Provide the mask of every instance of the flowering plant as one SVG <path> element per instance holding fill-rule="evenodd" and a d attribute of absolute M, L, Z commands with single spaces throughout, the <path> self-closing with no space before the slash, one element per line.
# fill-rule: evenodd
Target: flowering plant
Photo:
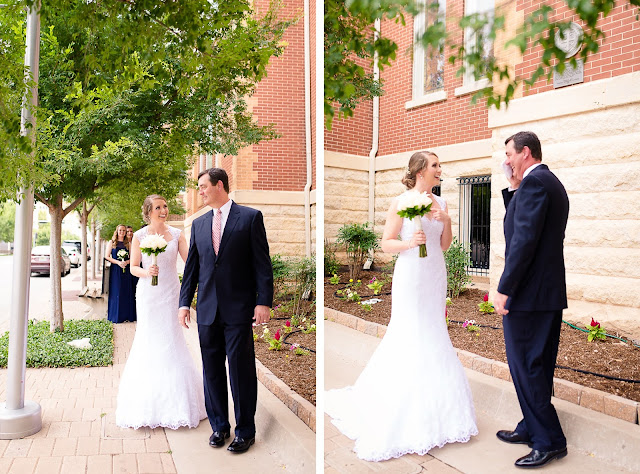
<path fill-rule="evenodd" d="M 463 328 L 466 328 L 469 332 L 476 333 L 476 335 L 479 335 L 477 334 L 480 330 L 479 327 L 475 325 L 475 320 L 466 320 L 463 324 Z"/>
<path fill-rule="evenodd" d="M 290 319 L 285 321 L 285 326 L 284 331 L 285 333 L 289 333 L 292 331 L 292 327 Z"/>
<path fill-rule="evenodd" d="M 589 332 L 588 337 L 588 341 L 591 342 L 596 339 L 606 340 L 606 331 L 601 327 L 600 323 L 596 321 L 592 318 L 592 320 L 589 326 L 586 326 Z"/>
<path fill-rule="evenodd" d="M 367 285 L 368 288 L 373 290 L 374 291 L 374 295 L 378 295 L 380 291 L 384 284 L 385 283 L 380 281 L 374 276 L 369 282 Z"/>
<path fill-rule="evenodd" d="M 495 310 L 492 302 L 488 301 L 488 293 L 486 293 L 483 298 L 483 302 L 478 304 L 479 309 L 482 313 L 489 314 L 494 313 Z"/>
<path fill-rule="evenodd" d="M 278 351 L 282 349 L 282 343 L 281 336 L 279 328 L 274 335 L 272 339 L 269 340 L 269 350 L 274 350 Z"/>
<path fill-rule="evenodd" d="M 331 285 L 336 285 L 340 283 L 340 276 L 334 273 L 332 277 L 330 277 L 329 281 Z"/>
<path fill-rule="evenodd" d="M 310 353 L 309 351 L 302 348 L 301 348 L 299 344 L 295 343 L 290 346 L 289 350 L 294 352 L 294 354 L 299 355 L 309 355 Z"/>
<path fill-rule="evenodd" d="M 155 234 L 148 234 L 140 243 L 140 251 L 145 254 L 151 256 L 153 265 L 157 265 L 157 256 L 166 250 L 167 244 L 166 240 L 161 235 Z M 152 276 L 151 286 L 158 286 L 158 276 Z"/>
<path fill-rule="evenodd" d="M 118 259 L 124 262 L 125 261 L 129 258 L 129 254 L 127 250 L 125 249 L 121 249 L 117 251 L 117 255 L 116 253 Z M 122 272 L 124 273 L 125 272 L 125 268 L 122 268 Z"/>
<path fill-rule="evenodd" d="M 359 302 L 361 299 L 360 295 L 355 291 L 351 290 L 350 288 L 346 288 L 343 292 L 343 290 L 338 290 L 335 292 L 339 295 L 341 295 L 342 299 L 351 301 L 355 302 Z"/>
<path fill-rule="evenodd" d="M 411 219 L 414 223 L 415 231 L 422 231 L 421 217 L 431 211 L 432 202 L 431 198 L 425 193 L 421 193 L 415 192 L 408 192 L 398 198 L 397 209 L 398 209 L 397 214 L 401 217 Z M 427 257 L 426 244 L 420 244 L 419 249 L 419 257 Z"/>

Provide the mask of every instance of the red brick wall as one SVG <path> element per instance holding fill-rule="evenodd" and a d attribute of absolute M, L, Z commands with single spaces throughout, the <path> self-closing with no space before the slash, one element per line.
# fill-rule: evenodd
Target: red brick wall
<path fill-rule="evenodd" d="M 304 23 L 301 17 L 298 22 L 287 30 L 284 39 L 288 44 L 283 55 L 278 58 L 272 58 L 268 67 L 268 75 L 259 84 L 253 97 L 254 101 L 253 115 L 261 124 L 274 123 L 280 138 L 255 145 L 252 150 L 258 157 L 252 168 L 258 173 L 253 183 L 253 190 L 303 191 L 306 180 L 304 86 Z M 282 2 L 281 16 L 285 18 L 299 17 L 305 5 L 302 0 Z M 257 0 L 254 4 L 258 14 L 267 11 L 269 0 Z"/>
<path fill-rule="evenodd" d="M 310 123 L 311 127 L 312 173 L 312 189 L 316 189 L 316 162 L 317 158 L 316 153 L 317 144 L 316 129 L 316 112 L 317 108 L 316 103 L 316 59 L 317 61 L 316 48 L 316 8 L 322 9 L 322 3 L 314 2 L 310 2 L 310 15 L 309 19 L 310 33 L 310 56 L 311 74 L 310 81 L 311 121 Z"/>
<path fill-rule="evenodd" d="M 336 113 L 330 131 L 325 129 L 325 150 L 364 156 L 368 156 L 372 143 L 372 101 L 368 100 L 361 103 L 357 106 L 352 117 L 348 118 L 338 118 L 338 106 L 334 109 Z"/>
<path fill-rule="evenodd" d="M 596 80 L 609 78 L 633 72 L 640 71 L 640 22 L 636 20 L 637 8 L 632 7 L 624 1 L 612 11 L 606 19 L 600 22 L 599 27 L 606 34 L 605 39 L 599 41 L 600 49 L 598 53 L 589 57 L 584 67 L 584 83 Z M 542 54 L 540 48 L 530 48 L 525 52 L 522 64 L 516 66 L 516 74 L 527 78 L 537 68 Z M 570 13 L 564 1 L 556 1 L 548 4 L 556 10 L 556 16 L 550 19 L 560 21 L 574 21 L 584 27 L 583 23 Z M 532 88 L 525 92 L 525 96 L 554 89 L 552 81 L 547 83 L 546 77 L 537 81 Z M 533 4 L 527 0 L 518 0 L 517 9 L 527 16 L 538 8 L 539 2 Z"/>
<path fill-rule="evenodd" d="M 444 101 L 409 109 L 405 109 L 405 103 L 412 99 L 412 49 L 413 27 L 412 18 L 408 15 L 406 27 L 392 22 L 384 22 L 381 30 L 382 36 L 394 38 L 398 44 L 398 51 L 396 61 L 382 72 L 385 93 L 381 99 L 380 140 L 379 155 L 385 155 L 409 150 L 422 149 L 488 138 L 492 135 L 487 126 L 487 110 L 484 101 L 480 101 L 474 106 L 470 106 L 471 95 L 454 96 L 454 88 L 462 86 L 462 78 L 455 78 L 457 67 L 445 62 L 445 90 L 448 98 Z M 463 0 L 456 0 L 446 4 L 447 16 L 457 18 L 463 14 Z M 462 31 L 454 25 L 447 24 L 448 31 L 461 42 L 463 37 Z M 445 49 L 445 56 L 450 55 L 449 51 Z"/>

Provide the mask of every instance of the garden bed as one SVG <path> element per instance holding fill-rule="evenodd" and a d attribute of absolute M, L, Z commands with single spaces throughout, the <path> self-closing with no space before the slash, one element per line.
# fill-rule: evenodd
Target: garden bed
<path fill-rule="evenodd" d="M 587 342 L 588 334 L 563 323 L 561 333 L 557 365 L 629 380 L 640 380 L 640 348 L 630 343 L 609 337 L 604 341 Z M 483 300 L 484 292 L 474 289 L 469 289 L 453 300 L 448 308 L 449 326 L 449 335 L 454 347 L 497 361 L 507 362 L 502 329 L 502 317 L 495 314 L 482 314 L 477 307 Z M 378 281 L 389 277 L 386 273 L 376 271 L 364 271 L 360 277 L 361 285 L 356 290 L 364 301 L 372 297 L 379 298 L 383 301 L 372 305 L 368 312 L 362 305 L 342 299 L 335 293 L 339 289 L 343 289 L 349 280 L 348 273 L 338 273 L 341 284 L 332 285 L 329 278 L 325 278 L 325 306 L 380 324 L 387 325 L 390 318 L 391 308 L 390 281 L 382 288 L 380 296 L 374 296 L 372 291 L 365 286 L 374 276 Z M 632 383 L 608 379 L 593 375 L 580 373 L 573 370 L 556 368 L 555 377 L 640 402 L 640 383 Z M 466 320 L 474 320 L 479 327 L 479 332 L 471 332 L 462 326 Z M 623 335 L 615 334 L 623 339 L 628 339 Z"/>
<path fill-rule="evenodd" d="M 307 301 L 303 301 L 303 315 L 291 325 L 291 314 L 286 305 L 278 306 L 276 302 L 272 318 L 267 324 L 254 327 L 254 334 L 258 337 L 254 344 L 256 356 L 271 372 L 285 383 L 290 388 L 314 405 L 316 404 L 316 331 L 309 328 L 316 323 L 315 305 Z M 269 350 L 270 345 L 262 336 L 266 327 L 273 338 L 278 330 L 280 339 L 283 343 L 281 350 Z M 298 344 L 300 348 L 297 355 L 291 348 L 293 344 Z M 291 331 L 287 332 L 286 322 L 289 321 Z M 296 321 L 298 326 L 302 326 L 304 330 L 296 327 Z"/>

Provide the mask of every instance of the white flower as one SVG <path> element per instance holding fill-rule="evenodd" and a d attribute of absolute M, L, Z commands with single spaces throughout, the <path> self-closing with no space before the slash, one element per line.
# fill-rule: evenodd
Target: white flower
<path fill-rule="evenodd" d="M 140 248 L 150 249 L 154 251 L 161 249 L 164 249 L 167 245 L 167 243 L 163 236 L 156 234 L 149 234 L 142 240 L 140 244 Z"/>
<path fill-rule="evenodd" d="M 68 342 L 67 344 L 80 349 L 88 349 L 92 348 L 91 344 L 90 343 L 90 338 L 86 337 L 87 338 L 78 339 Z"/>
<path fill-rule="evenodd" d="M 398 198 L 397 206 L 397 210 L 400 211 L 412 208 L 419 207 L 425 207 L 432 204 L 432 200 L 427 193 L 419 193 L 415 191 L 409 191 Z"/>

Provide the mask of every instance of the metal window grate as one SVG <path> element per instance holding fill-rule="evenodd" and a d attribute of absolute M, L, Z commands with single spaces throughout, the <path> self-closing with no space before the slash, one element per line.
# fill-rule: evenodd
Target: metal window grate
<path fill-rule="evenodd" d="M 488 275 L 490 248 L 490 209 L 491 187 L 491 175 L 486 176 L 479 176 L 458 178 L 460 198 L 459 231 L 460 241 L 468 247 L 470 251 L 471 266 L 467 269 L 468 273 L 474 275 Z"/>

